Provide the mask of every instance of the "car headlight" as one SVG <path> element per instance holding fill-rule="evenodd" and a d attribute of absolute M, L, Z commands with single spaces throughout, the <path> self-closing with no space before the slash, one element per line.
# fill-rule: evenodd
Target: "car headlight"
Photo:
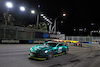
<path fill-rule="evenodd" d="M 29 49 L 32 50 L 32 48 Z"/>
<path fill-rule="evenodd" d="M 49 52 L 47 51 L 46 49 L 45 53 Z"/>

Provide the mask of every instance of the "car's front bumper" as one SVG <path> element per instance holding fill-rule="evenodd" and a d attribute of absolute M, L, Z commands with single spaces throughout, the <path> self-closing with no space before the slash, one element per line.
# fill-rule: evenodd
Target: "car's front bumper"
<path fill-rule="evenodd" d="M 44 59 L 44 57 L 40 57 L 32 56 L 29 54 L 28 53 L 28 57 L 33 59 L 40 60 L 46 60 L 46 56 Z"/>

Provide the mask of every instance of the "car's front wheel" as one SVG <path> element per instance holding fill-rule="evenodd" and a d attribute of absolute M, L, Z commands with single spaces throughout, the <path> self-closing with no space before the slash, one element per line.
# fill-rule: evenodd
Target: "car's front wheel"
<path fill-rule="evenodd" d="M 53 51 L 50 51 L 47 56 L 47 59 L 49 59 L 53 58 Z"/>
<path fill-rule="evenodd" d="M 77 44 L 74 44 L 74 46 L 77 46 Z"/>

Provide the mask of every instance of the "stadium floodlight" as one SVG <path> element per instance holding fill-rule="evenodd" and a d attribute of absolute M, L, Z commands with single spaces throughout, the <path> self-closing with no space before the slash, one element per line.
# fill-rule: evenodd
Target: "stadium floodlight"
<path fill-rule="evenodd" d="M 21 11 L 25 11 L 25 7 L 23 6 L 21 6 L 20 9 Z"/>
<path fill-rule="evenodd" d="M 41 16 L 44 16 L 44 14 L 41 14 Z"/>
<path fill-rule="evenodd" d="M 32 12 L 30 13 L 35 14 L 35 11 L 33 10 L 30 11 Z"/>
<path fill-rule="evenodd" d="M 43 18 L 46 18 L 46 16 L 43 16 Z"/>
<path fill-rule="evenodd" d="M 6 6 L 9 8 L 12 8 L 13 6 L 14 5 L 10 2 L 6 2 Z"/>

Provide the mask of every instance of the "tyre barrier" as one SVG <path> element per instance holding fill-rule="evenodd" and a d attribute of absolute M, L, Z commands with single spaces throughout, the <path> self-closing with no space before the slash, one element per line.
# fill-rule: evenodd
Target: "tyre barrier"
<path fill-rule="evenodd" d="M 0 40 L 0 44 L 34 44 L 32 43 L 37 44 L 41 44 L 45 42 L 46 41 L 38 40 Z"/>
<path fill-rule="evenodd" d="M 7 40 L 1 39 L 0 42 L 0 44 L 42 44 L 46 41 L 44 40 Z M 83 43 L 96 44 L 100 44 L 100 42 L 81 42 L 79 43 Z M 68 43 L 70 46 L 71 42 L 70 42 L 65 42 Z"/>
<path fill-rule="evenodd" d="M 100 44 L 100 42 L 81 42 L 79 43 L 84 43 L 95 44 Z"/>
<path fill-rule="evenodd" d="M 1 44 L 1 39 L 0 42 Z"/>
<path fill-rule="evenodd" d="M 20 40 L 0 40 L 1 45 L 2 44 L 6 44 L 17 43 L 18 45 L 19 41 Z"/>

